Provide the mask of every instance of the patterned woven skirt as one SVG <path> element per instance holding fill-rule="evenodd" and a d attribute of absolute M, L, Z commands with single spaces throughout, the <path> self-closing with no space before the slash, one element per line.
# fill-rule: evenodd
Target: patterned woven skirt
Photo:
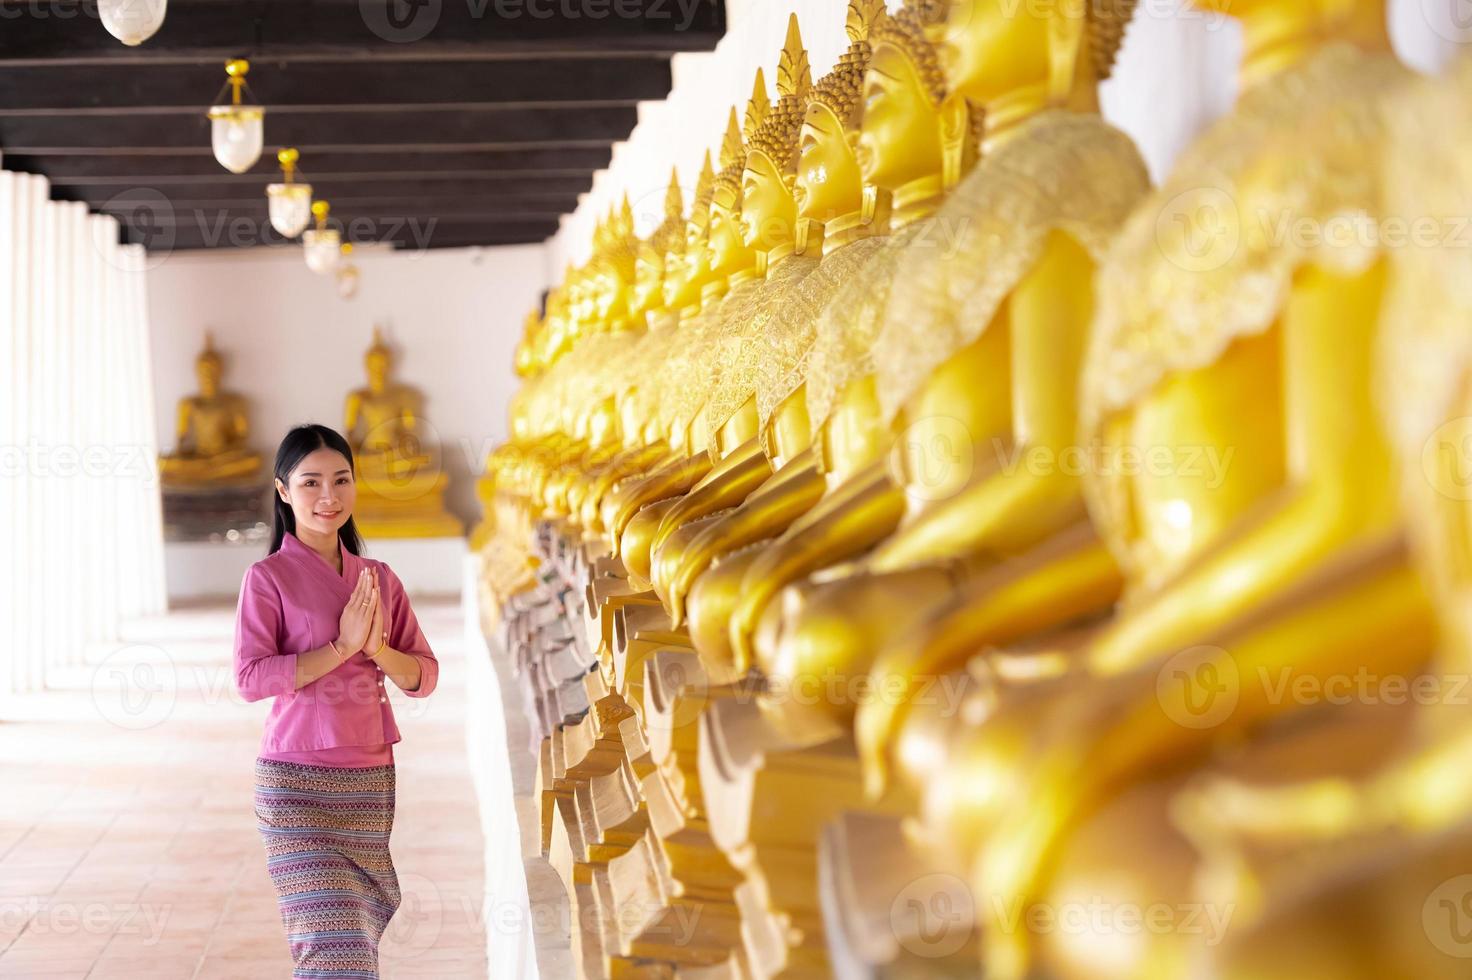
<path fill-rule="evenodd" d="M 400 889 L 388 846 L 395 810 L 395 767 L 390 765 L 359 769 L 328 767 L 256 759 L 254 805 L 272 879 L 294 964 L 293 980 L 378 980 L 378 942 L 400 902 Z"/>

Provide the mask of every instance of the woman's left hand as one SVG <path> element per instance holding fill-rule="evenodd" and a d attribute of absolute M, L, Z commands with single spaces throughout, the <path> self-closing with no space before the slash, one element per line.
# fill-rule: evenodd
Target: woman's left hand
<path fill-rule="evenodd" d="M 371 574 L 374 582 L 374 594 L 376 599 L 366 641 L 363 650 L 364 654 L 372 659 L 386 646 L 387 638 L 384 610 L 385 604 L 383 594 L 379 586 L 377 573 L 375 569 Z"/>

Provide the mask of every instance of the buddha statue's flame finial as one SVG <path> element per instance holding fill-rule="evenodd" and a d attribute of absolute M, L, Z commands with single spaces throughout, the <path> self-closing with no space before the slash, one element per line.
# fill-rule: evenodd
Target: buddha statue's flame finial
<path fill-rule="evenodd" d="M 682 220 L 684 207 L 682 190 L 679 181 L 677 168 L 672 168 L 665 199 L 665 207 L 664 216 L 667 221 Z"/>
<path fill-rule="evenodd" d="M 762 153 L 772 161 L 781 174 L 795 175 L 799 154 L 799 143 L 807 98 L 812 88 L 811 74 L 807 52 L 803 49 L 798 20 L 795 14 L 789 18 L 786 40 L 779 62 L 779 90 L 781 97 L 777 105 L 769 111 L 762 125 L 747 138 L 750 151 Z"/>
<path fill-rule="evenodd" d="M 807 52 L 803 45 L 798 18 L 795 13 L 790 15 L 784 47 L 779 61 L 777 86 L 779 94 L 784 97 L 803 97 L 812 85 L 811 69 Z"/>
<path fill-rule="evenodd" d="M 743 151 L 743 144 L 740 123 L 734 106 L 730 111 L 728 123 L 720 151 L 720 163 L 723 171 L 735 165 Z"/>
<path fill-rule="evenodd" d="M 222 363 L 221 357 L 214 345 L 212 331 L 206 329 L 204 346 L 196 359 L 196 365 L 200 366 L 209 365 L 219 368 Z"/>
<path fill-rule="evenodd" d="M 683 245 L 685 241 L 685 225 L 683 197 L 678 177 L 678 170 L 672 167 L 670 183 L 666 193 L 664 220 L 651 234 L 645 244 L 656 256 L 663 257 L 672 250 Z"/>
<path fill-rule="evenodd" d="M 847 129 L 855 132 L 862 123 L 864 78 L 872 55 L 870 40 L 876 28 L 888 15 L 884 0 L 850 0 L 846 28 L 851 43 L 830 72 L 818 80 L 811 92 L 811 99 L 828 108 Z"/>
<path fill-rule="evenodd" d="M 710 153 L 708 149 L 704 156 L 702 168 L 697 179 L 688 221 L 703 229 L 708 221 L 710 203 L 714 196 L 715 176 Z M 735 124 L 735 114 L 733 109 L 730 123 Z"/>
<path fill-rule="evenodd" d="M 622 197 L 619 205 L 617 217 L 617 231 L 620 239 L 626 240 L 634 234 L 635 222 L 631 202 L 626 191 Z"/>
<path fill-rule="evenodd" d="M 845 30 L 852 45 L 868 41 L 875 24 L 886 14 L 886 6 L 884 0 L 849 0 Z"/>
<path fill-rule="evenodd" d="M 747 105 L 744 124 L 741 129 L 741 135 L 748 141 L 766 119 L 771 109 L 771 104 L 766 88 L 764 70 L 759 67 L 754 78 L 753 93 Z"/>

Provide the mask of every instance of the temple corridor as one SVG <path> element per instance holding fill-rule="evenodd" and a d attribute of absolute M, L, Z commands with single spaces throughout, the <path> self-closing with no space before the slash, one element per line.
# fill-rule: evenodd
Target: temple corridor
<path fill-rule="evenodd" d="M 268 701 L 247 705 L 234 693 L 230 670 L 233 606 L 209 605 L 127 625 L 124 647 L 51 679 L 48 691 L 16 698 L 0 706 L 0 754 L 7 777 L 0 817 L 0 978 L 64 977 L 91 980 L 223 980 L 286 976 L 291 965 L 252 810 L 252 766 Z M 463 619 L 457 603 L 420 601 L 415 608 L 443 668 L 441 690 L 429 700 L 396 699 L 395 710 L 405 739 L 396 749 L 398 806 L 391 844 L 404 899 L 381 945 L 383 978 L 485 977 L 486 935 L 481 926 L 485 887 L 478 812 L 466 748 Z"/>

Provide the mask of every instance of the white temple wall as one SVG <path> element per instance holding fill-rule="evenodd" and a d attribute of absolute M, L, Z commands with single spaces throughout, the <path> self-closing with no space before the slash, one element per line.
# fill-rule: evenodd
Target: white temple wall
<path fill-rule="evenodd" d="M 486 453 L 506 437 L 508 399 L 517 386 L 511 360 L 526 317 L 545 287 L 543 245 L 396 252 L 362 247 L 353 256 L 362 273 L 359 294 L 349 302 L 337 297 L 334 280 L 308 271 L 299 248 L 233 250 L 227 253 L 178 253 L 156 262 L 147 275 L 153 330 L 152 359 L 159 445 L 173 447 L 176 401 L 196 390 L 194 362 L 208 328 L 226 361 L 225 386 L 250 398 L 253 444 L 270 462 L 281 436 L 294 424 L 313 420 L 341 429 L 346 392 L 367 382 L 362 359 L 377 323 L 396 355 L 395 378 L 424 392 L 428 422 L 441 444 L 450 484 L 446 499 L 450 509 L 469 525 L 480 517 L 473 482 L 482 472 Z"/>

